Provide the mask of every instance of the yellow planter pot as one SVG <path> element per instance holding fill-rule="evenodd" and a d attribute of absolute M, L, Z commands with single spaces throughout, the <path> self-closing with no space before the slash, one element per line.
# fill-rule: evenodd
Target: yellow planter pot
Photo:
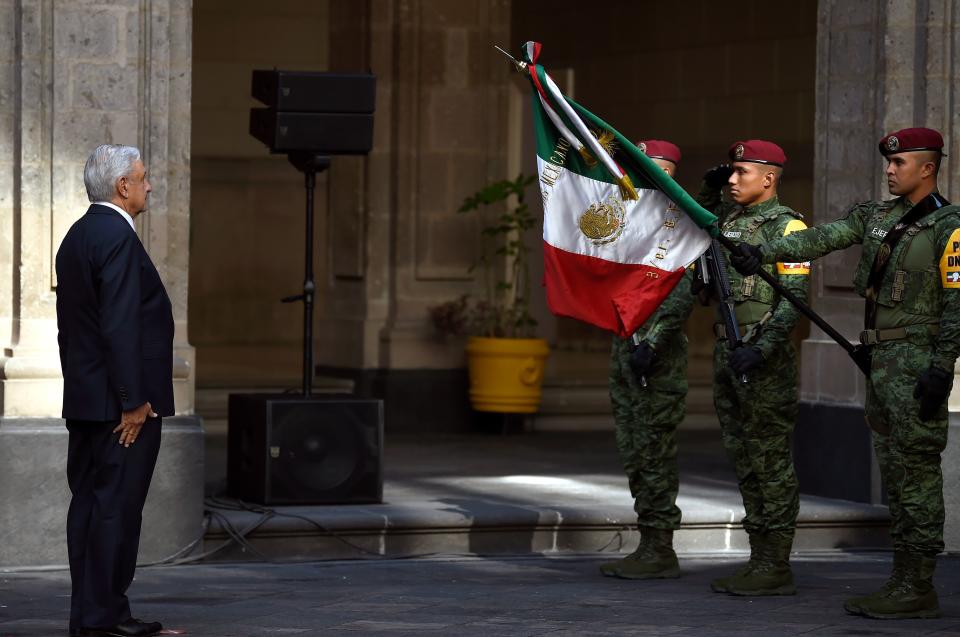
<path fill-rule="evenodd" d="M 490 338 L 470 337 L 466 346 L 470 383 L 470 398 L 474 409 L 478 411 L 508 413 L 533 413 L 538 410 L 541 398 L 541 388 L 545 361 L 549 354 L 549 347 L 544 339 Z"/>

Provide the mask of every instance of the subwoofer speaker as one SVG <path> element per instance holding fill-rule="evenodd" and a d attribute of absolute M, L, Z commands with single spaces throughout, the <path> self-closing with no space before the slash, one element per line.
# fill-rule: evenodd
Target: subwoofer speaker
<path fill-rule="evenodd" d="M 228 411 L 228 465 L 227 478 L 229 495 L 248 501 L 269 504 L 377 503 L 382 501 L 382 464 L 383 412 L 382 401 L 342 396 L 307 397 L 279 394 L 230 394 Z"/>

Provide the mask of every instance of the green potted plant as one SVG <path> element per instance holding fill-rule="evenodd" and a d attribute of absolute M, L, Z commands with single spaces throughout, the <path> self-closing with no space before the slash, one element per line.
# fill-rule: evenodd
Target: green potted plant
<path fill-rule="evenodd" d="M 492 182 L 465 199 L 457 213 L 475 213 L 487 207 L 506 203 L 506 209 L 490 224 L 481 229 L 481 254 L 470 270 L 481 270 L 485 295 L 477 300 L 467 295 L 430 308 L 430 319 L 440 332 L 454 335 L 465 334 L 469 336 L 466 348 L 472 406 L 479 411 L 509 413 L 534 413 L 539 407 L 544 366 L 549 350 L 545 340 L 534 337 L 535 320 L 530 313 L 529 248 L 524 240 L 525 232 L 538 223 L 525 200 L 525 191 L 537 178 L 520 174 L 516 179 Z"/>

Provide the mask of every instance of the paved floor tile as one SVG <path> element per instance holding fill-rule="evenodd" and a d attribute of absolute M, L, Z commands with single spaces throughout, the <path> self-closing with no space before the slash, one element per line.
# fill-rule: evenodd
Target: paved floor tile
<path fill-rule="evenodd" d="M 682 559 L 683 578 L 657 581 L 625 581 L 601 577 L 596 569 L 603 555 L 482 559 L 464 558 L 287 564 L 199 565 L 141 569 L 129 595 L 137 616 L 187 630 L 189 635 L 212 637 L 244 637 L 336 635 L 378 635 L 422 637 L 427 635 L 482 636 L 649 636 L 704 637 L 733 635 L 738 637 L 904 635 L 960 636 L 960 557 L 942 557 L 936 578 L 944 616 L 938 620 L 885 622 L 846 615 L 842 607 L 845 597 L 870 591 L 886 578 L 891 555 L 883 553 L 803 554 L 793 560 L 800 594 L 791 597 L 741 598 L 710 593 L 709 580 L 736 567 L 740 560 L 705 556 Z M 69 604 L 69 575 L 61 572 L 0 573 L 0 637 L 51 637 L 65 635 Z"/>

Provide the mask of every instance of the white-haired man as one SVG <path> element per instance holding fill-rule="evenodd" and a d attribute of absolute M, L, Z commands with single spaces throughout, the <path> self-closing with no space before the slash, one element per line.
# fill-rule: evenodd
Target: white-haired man
<path fill-rule="evenodd" d="M 158 273 L 135 232 L 134 219 L 145 210 L 151 187 L 138 149 L 129 146 L 101 145 L 89 156 L 84 169 L 84 180 L 91 207 L 68 231 L 56 255 L 58 337 L 64 384 L 63 413 L 69 433 L 67 476 L 72 495 L 67 524 L 68 550 L 72 582 L 70 634 L 74 636 L 101 635 L 135 637 L 157 634 L 162 628 L 158 622 L 145 622 L 132 618 L 126 592 L 134 576 L 141 528 L 141 515 L 160 446 L 161 417 L 173 415 L 172 348 L 174 329 L 171 304 Z"/>

